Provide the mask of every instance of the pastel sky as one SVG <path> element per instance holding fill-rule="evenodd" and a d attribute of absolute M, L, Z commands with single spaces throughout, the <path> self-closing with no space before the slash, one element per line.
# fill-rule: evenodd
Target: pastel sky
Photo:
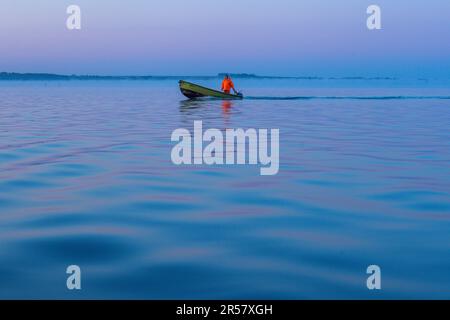
<path fill-rule="evenodd" d="M 450 0 L 312 0 L 308 1 L 296 0 L 188 0 L 2 0 L 0 4 L 0 71 L 17 72 L 45 72 L 69 74 L 149 74 L 188 75 L 215 74 L 219 72 L 243 72 L 273 75 L 338 75 L 450 76 Z M 72 4 L 80 5 L 82 12 L 82 30 L 71 31 L 66 28 L 66 7 Z M 366 9 L 371 3 L 382 7 L 382 30 L 369 31 L 366 26 Z"/>

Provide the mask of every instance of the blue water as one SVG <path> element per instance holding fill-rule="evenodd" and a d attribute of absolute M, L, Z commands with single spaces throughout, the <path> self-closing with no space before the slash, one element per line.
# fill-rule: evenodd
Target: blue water
<path fill-rule="evenodd" d="M 254 80 L 234 81 L 249 99 L 238 101 L 188 101 L 179 93 L 176 81 L 120 81 L 0 82 L 0 298 L 127 298 L 148 299 L 284 298 L 291 299 L 314 298 L 450 298 L 450 91 L 449 86 L 421 81 L 401 83 L 372 81 Z M 176 127 L 192 129 L 194 120 L 203 120 L 203 128 L 280 128 L 280 172 L 274 176 L 260 176 L 259 166 L 174 166 L 171 161 L 171 133 Z M 369 291 L 366 286 L 366 267 L 372 264 L 380 265 L 382 272 L 382 291 Z M 66 266 L 78 264 L 82 271 L 82 290 L 69 292 L 66 287 Z M 206 80 L 203 85 L 218 85 L 212 80 Z"/>

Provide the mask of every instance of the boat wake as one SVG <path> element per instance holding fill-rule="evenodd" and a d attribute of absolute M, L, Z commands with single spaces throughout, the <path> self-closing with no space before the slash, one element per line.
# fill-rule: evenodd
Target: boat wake
<path fill-rule="evenodd" d="M 450 100 L 450 96 L 287 96 L 283 97 L 253 96 L 246 96 L 245 99 L 252 100 L 437 100 Z"/>

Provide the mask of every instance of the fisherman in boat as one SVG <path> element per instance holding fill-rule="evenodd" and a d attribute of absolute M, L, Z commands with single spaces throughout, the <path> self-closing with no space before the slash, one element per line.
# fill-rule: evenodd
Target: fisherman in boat
<path fill-rule="evenodd" d="M 222 82 L 222 86 L 221 88 L 224 93 L 229 94 L 230 94 L 230 90 L 232 89 L 235 94 L 237 94 L 239 93 L 235 90 L 234 85 L 229 75 L 227 74 L 226 74 Z"/>

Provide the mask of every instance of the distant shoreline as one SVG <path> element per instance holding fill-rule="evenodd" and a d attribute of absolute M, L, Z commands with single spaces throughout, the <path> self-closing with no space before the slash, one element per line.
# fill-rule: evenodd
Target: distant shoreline
<path fill-rule="evenodd" d="M 182 79 L 201 80 L 211 80 L 224 77 L 224 73 L 220 73 L 214 76 L 156 76 L 152 75 L 140 76 L 111 76 L 89 75 L 65 75 L 46 73 L 18 73 L 0 72 L 0 80 L 7 81 L 53 81 L 58 80 L 62 81 L 79 80 L 161 80 L 178 80 Z M 231 74 L 229 75 L 233 78 L 248 79 L 286 79 L 309 80 L 399 80 L 394 77 L 362 77 L 358 76 L 344 77 L 328 77 L 306 76 L 267 76 L 243 73 L 239 74 Z M 422 81 L 427 79 L 418 79 Z"/>

